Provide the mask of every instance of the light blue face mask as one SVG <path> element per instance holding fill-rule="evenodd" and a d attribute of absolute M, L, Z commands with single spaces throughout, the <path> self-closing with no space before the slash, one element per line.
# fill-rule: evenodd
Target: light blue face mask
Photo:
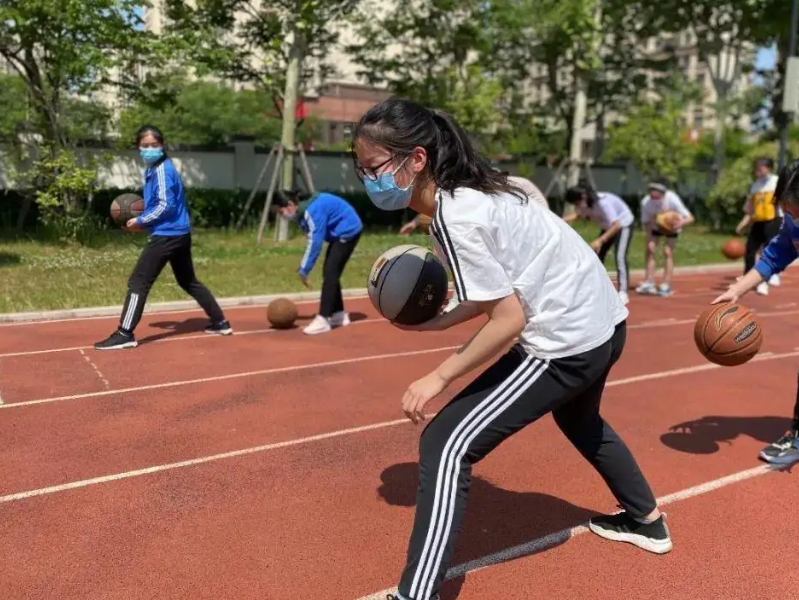
<path fill-rule="evenodd" d="M 161 148 L 140 148 L 140 155 L 143 161 L 149 166 L 155 163 L 162 158 L 164 154 L 164 150 Z"/>
<path fill-rule="evenodd" d="M 413 181 L 405 188 L 400 188 L 397 184 L 395 178 L 395 172 L 381 173 L 376 181 L 366 178 L 364 184 L 367 194 L 375 205 L 382 210 L 388 211 L 401 210 L 407 208 L 411 200 L 413 188 Z M 399 170 L 403 165 L 405 161 L 404 160 L 395 170 Z"/>

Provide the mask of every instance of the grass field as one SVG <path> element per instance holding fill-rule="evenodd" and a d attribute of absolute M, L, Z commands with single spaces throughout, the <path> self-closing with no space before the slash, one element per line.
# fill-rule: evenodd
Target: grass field
<path fill-rule="evenodd" d="M 105 241 L 92 247 L 41 242 L 28 239 L 0 239 L 0 313 L 121 304 L 130 272 L 146 239 L 143 235 L 130 235 L 111 231 Z M 295 271 L 305 249 L 305 237 L 296 236 L 284 245 L 269 241 L 256 247 L 254 232 L 234 233 L 202 230 L 194 232 L 194 259 L 199 278 L 219 297 L 305 291 Z M 370 233 L 363 237 L 343 276 L 343 287 L 365 287 L 367 274 L 376 257 L 390 247 L 408 242 L 428 245 L 427 237 L 421 234 L 408 237 L 386 234 Z M 727 236 L 708 233 L 698 226 L 687 228 L 677 247 L 677 265 L 697 265 L 725 261 L 719 250 Z M 178 287 L 167 268 L 150 294 L 149 301 L 184 300 L 187 295 Z M 636 231 L 630 255 L 631 268 L 643 268 L 643 233 Z M 324 258 L 324 250 L 311 276 L 311 282 L 316 290 L 321 282 L 321 264 Z M 586 239 L 593 239 L 597 232 L 596 227 L 582 224 L 577 228 Z M 614 269 L 614 261 L 611 255 L 606 262 L 609 269 Z"/>

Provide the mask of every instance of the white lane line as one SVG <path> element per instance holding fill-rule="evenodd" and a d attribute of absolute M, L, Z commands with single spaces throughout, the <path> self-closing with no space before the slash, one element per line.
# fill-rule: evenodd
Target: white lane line
<path fill-rule="evenodd" d="M 387 359 L 436 353 L 460 348 L 462 345 L 435 348 L 350 358 L 309 364 L 298 365 L 223 375 L 194 379 L 103 391 L 47 398 L 4 404 L 0 409 L 7 409 L 48 403 L 68 401 L 137 392 L 169 388 L 202 383 L 213 382 L 271 374 L 298 371 Z"/>
<path fill-rule="evenodd" d="M 110 384 L 98 367 L 86 354 L 83 349 L 78 350 L 85 360 L 93 369 L 99 378 L 103 383 L 106 390 L 110 390 Z"/>
<path fill-rule="evenodd" d="M 36 320 L 0 322 L 0 327 L 10 327 L 54 324 L 79 321 L 104 320 L 118 319 L 123 306 L 116 307 L 98 307 L 102 310 L 109 309 L 109 313 L 100 315 L 75 317 L 55 318 L 47 318 Z M 151 310 L 145 309 L 144 317 L 157 317 L 167 315 L 203 312 L 201 308 L 197 307 L 168 310 Z M 269 302 L 268 298 L 261 301 L 228 306 L 223 301 L 222 306 L 225 312 L 246 309 L 261 309 L 266 307 Z M 313 299 L 301 300 L 293 300 L 294 304 L 299 306 L 319 303 L 319 297 Z M 367 294 L 346 295 L 346 290 L 344 290 L 344 300 L 357 300 L 368 298 Z M 56 311 L 41 311 L 44 312 L 60 312 Z M 273 300 L 280 295 L 274 295 Z"/>
<path fill-rule="evenodd" d="M 30 351 L 23 351 L 0 354 L 0 358 L 4 358 L 28 356 L 40 355 L 63 352 L 90 350 L 94 348 L 91 346 L 81 346 L 79 347 L 69 347 Z M 151 342 L 146 342 L 146 338 L 141 345 L 157 344 L 169 342 L 175 342 L 202 339 L 213 339 L 217 337 L 204 333 L 199 334 L 185 335 L 176 335 L 155 340 Z M 238 337 L 256 334 L 266 334 L 275 333 L 278 331 L 272 328 L 260 329 L 241 331 L 234 331 L 233 337 Z M 357 325 L 381 322 L 388 322 L 383 318 L 368 319 L 353 321 L 350 326 Z"/>
<path fill-rule="evenodd" d="M 519 545 L 508 548 L 453 567 L 447 571 L 445 579 L 450 580 L 494 565 L 503 563 L 552 548 L 589 531 L 587 522 L 582 524 L 555 532 L 532 540 Z M 681 490 L 657 499 L 660 507 L 714 491 L 735 483 L 746 481 L 785 468 L 769 465 L 762 465 Z M 384 600 L 388 594 L 397 594 L 397 588 L 393 587 L 361 597 L 356 600 Z"/>
<path fill-rule="evenodd" d="M 303 438 L 274 443 L 213 455 L 108 475 L 8 495 L 0 497 L 0 503 L 90 486 L 160 472 L 251 454 L 292 446 L 300 445 L 326 439 L 341 437 L 361 432 L 391 427 L 409 423 L 408 419 L 399 419 L 325 433 Z M 701 365 L 695 367 L 652 373 L 608 382 L 607 387 L 627 385 L 643 381 L 693 373 L 707 370 L 711 368 L 721 368 L 714 365 Z M 419 352 L 385 356 L 390 357 L 414 354 L 428 353 L 457 348 L 453 347 Z M 428 420 L 434 417 L 436 413 L 426 414 Z M 338 361 L 334 364 L 346 363 L 350 361 Z M 14 406 L 6 404 L 0 409 Z M 377 357 L 368 357 L 362 360 L 374 359 Z M 102 392 L 93 395 L 108 395 Z M 799 356 L 799 352 L 790 354 Z"/>

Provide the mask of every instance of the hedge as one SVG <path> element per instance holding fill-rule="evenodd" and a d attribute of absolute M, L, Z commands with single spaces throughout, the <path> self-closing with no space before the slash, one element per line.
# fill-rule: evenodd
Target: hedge
<path fill-rule="evenodd" d="M 246 190 L 230 190 L 206 188 L 188 188 L 186 192 L 193 224 L 198 227 L 227 228 L 235 226 L 250 193 Z M 377 229 L 397 229 L 414 215 L 412 211 L 385 212 L 376 208 L 364 192 L 333 192 L 348 200 L 355 208 L 368 228 Z M 738 219 L 711 214 L 703 199 L 688 197 L 684 200 L 699 222 L 725 229 L 733 228 Z M 10 190 L 0 194 L 0 228 L 10 228 L 15 226 L 23 199 L 19 193 Z M 108 227 L 114 227 L 108 216 L 111 202 L 117 195 L 127 192 L 141 193 L 135 189 L 105 189 L 97 192 L 92 201 L 92 212 L 108 219 Z M 248 228 L 257 226 L 265 200 L 266 192 L 259 192 L 256 196 L 245 223 Z M 26 219 L 26 229 L 35 229 L 38 219 L 38 208 L 34 203 Z M 631 208 L 637 220 L 640 206 L 640 196 L 628 196 L 623 198 Z M 564 203 L 560 197 L 551 197 L 549 205 L 559 215 L 563 214 Z"/>

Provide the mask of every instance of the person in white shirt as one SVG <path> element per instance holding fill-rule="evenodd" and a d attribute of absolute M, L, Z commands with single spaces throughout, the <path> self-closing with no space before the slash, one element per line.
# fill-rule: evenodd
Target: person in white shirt
<path fill-rule="evenodd" d="M 779 232 L 783 217 L 783 212 L 778 203 L 775 194 L 778 177 L 772 173 L 774 164 L 771 158 L 758 158 L 754 164 L 754 172 L 755 180 L 751 186 L 744 207 L 744 216 L 736 227 L 736 234 L 741 235 L 749 227 L 744 265 L 744 275 L 752 269 L 760 252 Z M 780 286 L 780 276 L 776 273 L 767 281 L 760 282 L 756 288 L 756 294 L 767 295 L 769 291 L 769 286 Z"/>
<path fill-rule="evenodd" d="M 571 222 L 579 218 L 587 219 L 596 223 L 601 229 L 598 237 L 590 243 L 591 248 L 596 252 L 603 264 L 609 250 L 615 246 L 615 258 L 617 269 L 617 279 L 619 295 L 624 303 L 628 304 L 629 275 L 628 254 L 633 232 L 634 216 L 628 205 L 619 196 L 606 192 L 597 192 L 590 185 L 582 184 L 566 190 L 565 200 L 574 205 L 575 211 L 563 217 L 566 222 Z"/>
<path fill-rule="evenodd" d="M 674 269 L 674 252 L 676 244 L 683 227 L 694 222 L 694 217 L 677 194 L 668 187 L 668 182 L 662 178 L 649 184 L 648 188 L 649 194 L 642 199 L 640 213 L 641 222 L 646 234 L 646 256 L 645 279 L 635 290 L 641 294 L 667 296 L 671 295 Z M 660 286 L 656 287 L 654 282 L 655 262 L 655 253 L 660 239 L 665 239 L 664 248 L 664 276 Z M 679 216 L 677 222 L 673 224 L 673 231 L 665 231 L 660 228 L 657 221 L 658 215 L 674 210 Z"/>
<path fill-rule="evenodd" d="M 404 413 L 415 424 L 425 419 L 425 406 L 453 382 L 492 359 L 499 358 L 444 406 L 425 428 L 420 441 L 420 476 L 415 519 L 396 599 L 425 600 L 435 599 L 453 554 L 456 536 L 465 510 L 472 467 L 512 434 L 550 413 L 563 433 L 605 480 L 625 513 L 592 518 L 589 525 L 592 532 L 611 540 L 630 542 L 653 553 L 665 553 L 673 548 L 669 533 L 652 491 L 626 445 L 599 413 L 605 382 L 623 350 L 628 312 L 595 253 L 564 220 L 530 199 L 504 175 L 493 171 L 450 115 L 403 99 L 390 98 L 367 110 L 353 130 L 356 170 L 372 202 L 383 211 L 411 209 L 434 218 L 430 227 L 433 240 L 450 267 L 460 305 L 419 326 L 400 328 L 416 331 L 441 331 L 477 317 L 484 325 L 468 342 L 425 376 L 410 384 L 401 400 Z"/>
<path fill-rule="evenodd" d="M 497 171 L 507 176 L 508 181 L 515 185 L 526 194 L 528 198 L 537 202 L 549 210 L 549 205 L 547 199 L 538 187 L 533 182 L 528 179 L 523 177 L 510 175 L 507 171 Z M 400 228 L 400 235 L 409 235 L 415 231 L 420 226 L 426 227 L 428 224 L 423 215 L 417 214 L 413 219 Z"/>

